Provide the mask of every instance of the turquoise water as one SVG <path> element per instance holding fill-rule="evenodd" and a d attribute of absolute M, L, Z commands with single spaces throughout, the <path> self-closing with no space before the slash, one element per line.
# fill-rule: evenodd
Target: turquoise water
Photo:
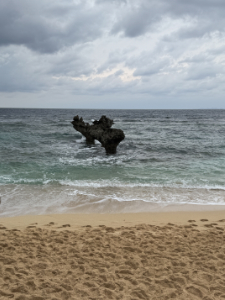
<path fill-rule="evenodd" d="M 144 211 L 172 204 L 225 204 L 225 110 L 78 110 L 0 109 L 0 191 L 1 199 L 0 216 L 69 212 L 113 212 Z M 105 115 L 113 119 L 115 123 L 114 127 L 122 129 L 127 137 L 118 147 L 116 155 L 107 155 L 98 141 L 94 146 L 86 145 L 85 140 L 81 135 L 73 129 L 71 122 L 73 117 L 78 114 L 87 122 Z"/>

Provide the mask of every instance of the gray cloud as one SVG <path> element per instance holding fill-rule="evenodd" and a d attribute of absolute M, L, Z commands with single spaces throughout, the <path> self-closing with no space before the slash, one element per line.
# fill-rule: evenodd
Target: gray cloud
<path fill-rule="evenodd" d="M 35 51 L 42 53 L 53 53 L 63 48 L 74 44 L 87 42 L 97 38 L 104 32 L 104 15 L 98 8 L 94 9 L 88 6 L 88 1 L 76 2 L 67 0 L 62 3 L 60 0 L 50 1 L 41 0 L 36 2 L 25 0 L 18 1 L 14 0 L 0 1 L 0 46 L 4 46 L 13 44 L 18 45 L 23 45 Z"/>
<path fill-rule="evenodd" d="M 196 64 L 190 67 L 188 71 L 187 78 L 189 80 L 202 80 L 208 78 L 213 78 L 220 75 L 220 74 L 224 74 L 225 68 L 216 64 L 208 63 L 204 63 L 200 65 L 196 65 Z"/>
<path fill-rule="evenodd" d="M 177 0 L 129 1 L 118 0 L 114 1 L 106 1 L 98 0 L 92 6 L 90 1 L 77 1 L 69 0 L 63 1 L 41 0 L 37 2 L 27 0 L 15 1 L 17 0 L 0 1 L 0 46 L 11 45 L 9 44 L 23 45 L 35 51 L 42 53 L 52 53 L 69 46 L 79 43 L 89 42 L 101 37 L 107 31 L 114 34 L 123 32 L 124 36 L 133 38 L 145 34 L 151 30 L 156 30 L 151 26 L 159 26 L 159 23 L 165 18 L 178 19 L 190 19 L 190 26 L 182 28 L 178 28 L 177 38 L 187 38 L 200 37 L 215 31 L 219 31 L 224 32 L 225 21 L 223 17 L 223 12 L 225 8 L 225 2 L 218 0 L 211 0 L 181 1 Z"/>
<path fill-rule="evenodd" d="M 42 91 L 48 87 L 48 82 L 49 80 L 45 73 L 46 71 L 37 56 L 30 56 L 29 50 L 21 46 L 19 47 L 11 46 L 7 48 L 3 48 L 1 52 L 0 67 L 0 91 L 3 92 L 29 92 L 29 93 Z"/>
<path fill-rule="evenodd" d="M 162 102 L 167 109 L 171 103 L 176 103 L 178 107 L 186 107 L 187 95 L 191 95 L 193 101 L 188 103 L 204 103 L 204 99 L 208 99 L 206 103 L 210 103 L 210 97 L 215 105 L 215 94 L 218 99 L 218 106 L 224 102 L 224 97 L 225 59 L 224 55 L 225 21 L 223 14 L 225 9 L 225 2 L 220 0 L 192 0 L 188 1 L 172 0 L 144 0 L 140 1 L 122 0 L 107 1 L 99 0 L 41 0 L 37 1 L 23 0 L 8 0 L 0 2 L 0 105 L 4 105 L 5 94 L 10 94 L 10 100 L 13 106 L 16 100 L 24 104 L 18 95 L 22 93 L 26 102 L 32 99 L 37 102 L 39 106 L 49 107 L 55 104 L 53 99 L 57 99 L 57 107 L 65 105 L 76 105 L 81 107 L 85 101 L 85 107 L 95 107 L 101 103 L 102 107 L 109 107 L 108 100 L 117 99 L 114 103 L 119 107 L 124 107 L 120 99 L 129 106 L 128 99 L 132 99 L 132 108 L 144 105 L 149 108 Z M 95 103 L 91 102 L 93 95 Z M 29 98 L 24 96 L 27 92 Z"/>
<path fill-rule="evenodd" d="M 118 12 L 117 19 L 111 31 L 113 34 L 121 32 L 126 36 L 131 37 L 136 37 L 146 33 L 151 25 L 156 22 L 160 20 L 162 16 L 159 13 L 159 7 L 158 2 L 154 1 L 148 2 L 150 1 L 142 1 L 138 2 L 134 2 L 133 4 L 129 3 L 121 12 Z"/>
<path fill-rule="evenodd" d="M 217 1 L 209 0 L 205 1 L 201 0 L 191 1 L 193 0 L 187 1 L 173 0 L 169 1 L 165 0 L 154 0 L 152 1 L 144 0 L 139 2 L 134 2 L 134 4 L 128 4 L 125 9 L 118 13 L 117 18 L 112 30 L 112 33 L 118 33 L 120 32 L 129 37 L 136 37 L 144 34 L 153 28 L 152 26 L 158 25 L 161 20 L 166 17 L 172 20 L 177 19 L 185 19 L 189 18 L 191 22 L 195 22 L 195 26 L 181 30 L 178 35 L 183 38 L 198 37 L 208 34 L 215 31 L 220 31 L 224 32 L 225 21 L 223 17 L 223 13 L 225 9 L 225 2 L 221 0 L 215 0 Z"/>
<path fill-rule="evenodd" d="M 166 71 L 166 69 L 170 63 L 170 62 L 169 58 L 161 58 L 157 60 L 155 60 L 151 53 L 144 53 L 140 56 L 139 56 L 133 61 L 132 61 L 130 65 L 128 61 L 128 64 L 131 66 L 136 67 L 136 69 L 134 72 L 134 76 L 151 76 L 157 74 L 161 72 Z"/>
<path fill-rule="evenodd" d="M 73 47 L 72 49 L 66 50 L 68 51 L 58 53 L 48 59 L 48 74 L 54 76 L 65 76 L 76 77 L 84 75 L 86 76 L 90 75 L 93 71 L 94 64 L 93 59 L 84 54 L 86 51 L 84 47 Z"/>

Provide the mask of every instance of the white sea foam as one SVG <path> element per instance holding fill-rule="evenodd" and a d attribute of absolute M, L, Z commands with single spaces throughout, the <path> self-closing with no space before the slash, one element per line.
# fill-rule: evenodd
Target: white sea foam
<path fill-rule="evenodd" d="M 5 216 L 27 214 L 57 213 L 64 212 L 78 213 L 103 212 L 111 213 L 120 212 L 132 212 L 149 211 L 170 205 L 217 205 L 225 205 L 225 193 L 224 189 L 218 189 L 192 188 L 164 187 L 145 185 L 122 184 L 117 182 L 111 183 L 107 181 L 103 182 L 89 182 L 87 181 L 82 184 L 77 182 L 69 185 L 54 185 L 50 184 L 37 186 L 38 185 L 7 185 L 1 186 L 1 193 L 2 203 L 0 209 L 0 215 Z"/>
<path fill-rule="evenodd" d="M 123 187 L 132 188 L 144 187 L 155 188 L 166 188 L 185 189 L 193 189 L 218 190 L 225 191 L 225 187 L 224 186 L 216 185 L 207 185 L 209 184 L 201 185 L 191 185 L 186 182 L 183 179 L 179 184 L 175 183 L 164 184 L 150 183 L 140 183 L 122 182 L 118 180 L 114 179 L 112 180 L 99 180 L 95 181 L 87 180 L 73 180 L 75 181 L 67 180 L 60 180 L 59 182 L 62 186 L 85 187 L 99 188 L 104 187 L 112 187 L 119 188 Z"/>

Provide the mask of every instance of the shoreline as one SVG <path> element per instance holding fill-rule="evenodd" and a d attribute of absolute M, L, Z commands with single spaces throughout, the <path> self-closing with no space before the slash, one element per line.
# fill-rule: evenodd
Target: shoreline
<path fill-rule="evenodd" d="M 9 229 L 17 228 L 15 229 L 23 230 L 29 226 L 44 228 L 52 227 L 50 229 L 59 230 L 66 229 L 70 230 L 77 229 L 80 227 L 89 225 L 95 227 L 102 225 L 109 226 L 114 228 L 122 226 L 130 227 L 142 224 L 164 226 L 168 223 L 172 223 L 176 225 L 187 225 L 189 220 L 194 220 L 196 225 L 203 229 L 205 224 L 199 220 L 203 219 L 207 219 L 207 222 L 217 222 L 222 219 L 225 219 L 225 207 L 216 206 L 205 206 L 203 211 L 199 206 L 199 210 L 193 210 L 193 207 L 188 206 L 183 210 L 172 210 L 147 212 L 127 213 L 109 213 L 111 214 L 103 213 L 89 213 L 81 214 L 77 213 L 69 214 L 66 213 L 62 214 L 27 215 L 8 217 L 0 217 L 0 224 Z M 50 227 L 48 223 L 54 223 Z M 69 225 L 65 227 L 61 227 L 64 225 Z"/>
<path fill-rule="evenodd" d="M 193 203 L 189 204 L 185 203 L 151 203 L 142 201 L 132 201 L 114 202 L 112 201 L 108 203 L 89 203 L 81 205 L 67 207 L 63 206 L 58 206 L 46 207 L 43 205 L 37 208 L 30 206 L 29 208 L 23 207 L 15 207 L 12 213 L 10 208 L 3 207 L 5 206 L 0 204 L 0 218 L 9 218 L 26 216 L 31 215 L 35 216 L 50 215 L 71 215 L 69 214 L 78 215 L 110 215 L 129 214 L 154 213 L 185 212 L 189 212 L 220 211 L 225 210 L 225 204 L 217 203 L 203 204 Z"/>

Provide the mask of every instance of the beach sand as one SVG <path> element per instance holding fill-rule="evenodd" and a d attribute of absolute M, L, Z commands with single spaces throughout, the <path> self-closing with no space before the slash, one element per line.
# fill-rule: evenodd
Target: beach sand
<path fill-rule="evenodd" d="M 15 217 L 9 218 L 0 218 L 0 299 L 34 300 L 59 299 L 57 300 L 82 299 L 98 300 L 103 299 L 125 299 L 129 300 L 150 299 L 225 299 L 225 210 L 215 211 L 192 211 L 125 214 L 72 214 Z"/>

